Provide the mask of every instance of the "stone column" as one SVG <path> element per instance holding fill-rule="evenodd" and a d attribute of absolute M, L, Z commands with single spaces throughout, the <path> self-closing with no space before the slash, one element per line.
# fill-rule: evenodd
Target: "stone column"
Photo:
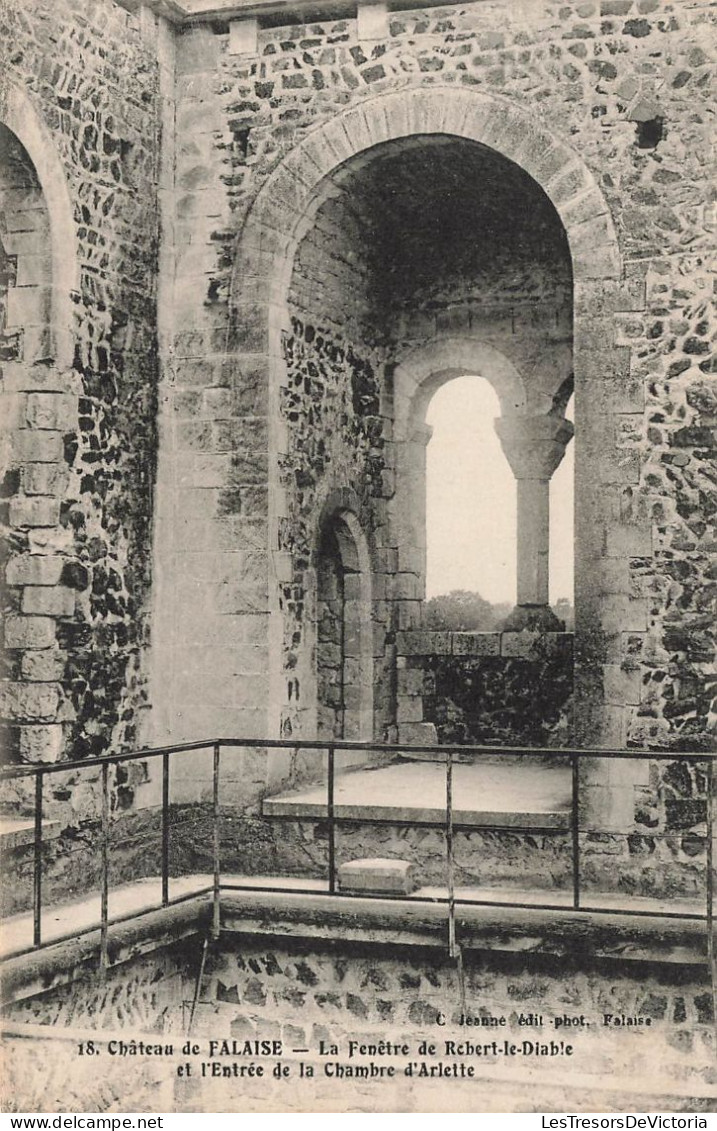
<path fill-rule="evenodd" d="M 496 420 L 495 427 L 505 454 L 517 481 L 517 605 L 505 622 L 504 629 L 516 631 L 526 628 L 538 628 L 548 631 L 560 631 L 561 623 L 549 607 L 549 493 L 550 479 L 563 458 L 566 447 L 574 432 L 572 423 L 561 417 L 544 415 L 527 417 L 503 417 Z"/>

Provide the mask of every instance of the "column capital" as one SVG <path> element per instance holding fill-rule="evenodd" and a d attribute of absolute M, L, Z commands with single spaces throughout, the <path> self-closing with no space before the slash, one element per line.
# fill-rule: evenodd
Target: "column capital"
<path fill-rule="evenodd" d="M 535 479 L 549 481 L 564 456 L 567 445 L 574 433 L 573 423 L 564 418 L 546 414 L 533 416 L 504 416 L 495 420 L 495 429 L 506 457 L 516 479 Z"/>

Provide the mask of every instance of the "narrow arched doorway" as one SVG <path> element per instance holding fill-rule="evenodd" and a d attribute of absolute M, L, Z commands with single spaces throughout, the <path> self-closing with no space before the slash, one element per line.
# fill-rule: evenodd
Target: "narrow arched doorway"
<path fill-rule="evenodd" d="M 316 674 L 317 684 L 317 717 L 318 737 L 325 739 L 368 740 L 373 737 L 373 669 L 371 615 L 371 591 L 369 559 L 365 540 L 356 516 L 347 510 L 331 513 L 321 525 L 317 557 Z"/>

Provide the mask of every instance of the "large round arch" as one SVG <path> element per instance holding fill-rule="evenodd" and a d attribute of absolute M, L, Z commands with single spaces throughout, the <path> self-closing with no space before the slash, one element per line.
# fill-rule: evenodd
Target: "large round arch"
<path fill-rule="evenodd" d="M 623 271 L 618 241 L 607 203 L 588 166 L 570 146 L 536 122 L 535 117 L 503 98 L 439 84 L 372 96 L 315 127 L 284 157 L 264 183 L 248 213 L 238 238 L 231 292 L 233 316 L 237 324 L 251 327 L 251 354 L 265 357 L 268 387 L 269 496 L 275 511 L 269 514 L 269 549 L 277 549 L 278 501 L 284 496 L 277 475 L 277 458 L 286 454 L 286 433 L 279 406 L 279 389 L 285 369 L 281 335 L 288 323 L 288 293 L 296 252 L 323 203 L 339 191 L 343 180 L 378 147 L 394 141 L 408 146 L 441 135 L 473 142 L 497 152 L 528 174 L 551 202 L 566 232 L 572 268 L 574 303 L 574 366 L 577 414 L 581 417 L 584 377 L 600 376 L 596 366 L 611 367 L 609 334 L 603 324 Z M 586 509 L 584 530 L 588 543 L 593 525 Z M 595 346 L 599 343 L 602 353 L 596 361 Z"/>
<path fill-rule="evenodd" d="M 564 226 L 570 246 L 574 281 L 619 278 L 622 270 L 617 238 L 607 204 L 590 170 L 572 148 L 535 123 L 535 119 L 506 100 L 471 90 L 436 85 L 374 96 L 316 127 L 285 157 L 262 186 L 241 230 L 235 263 L 232 296 L 237 307 L 264 299 L 269 306 L 282 302 L 289 280 L 295 249 L 335 184 L 340 182 L 345 165 L 360 154 L 386 142 L 432 135 L 446 135 L 473 141 L 497 151 L 529 174 L 552 202 Z"/>
<path fill-rule="evenodd" d="M 573 354 L 577 416 L 587 428 L 599 428 L 599 399 L 590 395 L 589 384 L 621 369 L 612 332 L 612 316 L 622 297 L 622 269 L 619 245 L 608 206 L 591 170 L 569 145 L 538 123 L 533 115 L 507 100 L 474 90 L 436 84 L 372 96 L 316 126 L 283 158 L 264 183 L 248 213 L 238 238 L 231 292 L 232 317 L 237 327 L 236 372 L 242 372 L 245 351 L 254 365 L 260 356 L 266 379 L 266 414 L 269 472 L 268 552 L 277 556 L 285 496 L 279 468 L 288 451 L 288 435 L 281 411 L 281 387 L 286 370 L 282 337 L 290 322 L 289 292 L 297 251 L 327 201 L 343 191 L 345 183 L 384 146 L 410 147 L 443 139 L 472 143 L 498 155 L 530 177 L 552 205 L 565 234 L 572 273 L 573 317 Z M 599 503 L 589 494 L 595 471 L 587 466 L 576 471 L 576 490 L 580 497 L 580 477 L 586 486 L 575 533 L 584 566 L 585 616 L 594 620 L 597 610 L 592 594 L 589 563 L 600 555 Z M 269 662 L 277 704 L 281 698 L 281 664 L 275 647 L 280 638 L 277 596 L 269 588 L 269 611 L 273 623 L 274 659 Z M 576 576 L 576 600 L 580 600 L 580 580 Z"/>

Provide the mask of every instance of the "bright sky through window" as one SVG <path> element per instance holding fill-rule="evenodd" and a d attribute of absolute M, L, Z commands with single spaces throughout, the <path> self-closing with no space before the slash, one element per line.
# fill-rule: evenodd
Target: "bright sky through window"
<path fill-rule="evenodd" d="M 447 382 L 433 396 L 425 419 L 434 431 L 427 450 L 427 598 L 456 589 L 475 590 L 488 601 L 516 603 L 516 484 L 492 423 L 500 413 L 499 401 L 489 382 L 479 377 L 466 376 Z M 573 597 L 573 446 L 572 442 L 551 482 L 550 601 Z"/>

